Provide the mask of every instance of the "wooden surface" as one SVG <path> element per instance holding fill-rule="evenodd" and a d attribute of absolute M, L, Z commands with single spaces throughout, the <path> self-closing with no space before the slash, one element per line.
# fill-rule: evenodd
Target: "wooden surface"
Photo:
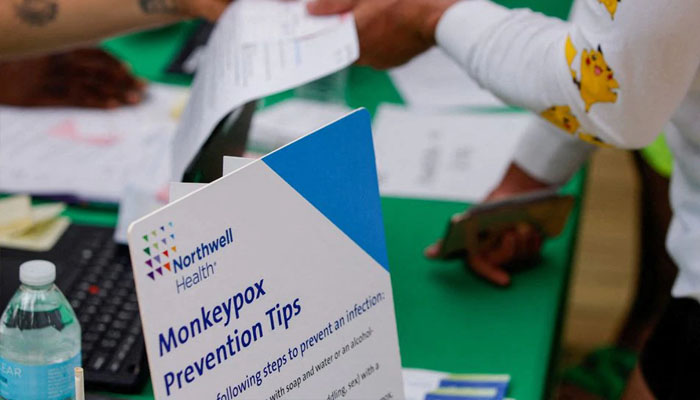
<path fill-rule="evenodd" d="M 622 319 L 630 303 L 636 276 L 636 267 L 638 260 L 638 242 L 637 235 L 639 223 L 638 214 L 639 205 L 638 180 L 631 154 L 625 151 L 613 150 L 602 150 L 596 153 L 591 163 L 583 207 L 578 246 L 576 253 L 568 307 L 565 319 L 564 335 L 563 364 L 567 365 L 577 361 L 589 351 L 614 341 Z"/>

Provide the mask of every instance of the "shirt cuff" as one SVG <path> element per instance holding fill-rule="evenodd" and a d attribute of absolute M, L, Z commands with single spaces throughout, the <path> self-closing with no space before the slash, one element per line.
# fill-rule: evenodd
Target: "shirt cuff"
<path fill-rule="evenodd" d="M 458 2 L 448 8 L 439 21 L 436 29 L 435 38 L 437 43 L 445 52 L 462 65 L 466 62 L 465 58 L 476 43 L 480 41 L 480 37 L 489 29 L 498 25 L 499 21 L 508 17 L 510 10 L 504 7 L 486 0 L 468 0 Z"/>
<path fill-rule="evenodd" d="M 534 118 L 524 133 L 516 149 L 513 161 L 531 176 L 538 180 L 551 185 L 557 185 L 565 183 L 581 166 L 590 156 L 597 147 L 572 136 L 547 122 L 538 118 Z"/>

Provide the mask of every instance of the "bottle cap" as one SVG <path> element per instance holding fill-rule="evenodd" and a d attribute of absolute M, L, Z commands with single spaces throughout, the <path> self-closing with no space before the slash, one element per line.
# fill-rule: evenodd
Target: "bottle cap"
<path fill-rule="evenodd" d="M 30 286 L 42 286 L 50 284 L 54 282 L 56 275 L 56 268 L 54 264 L 48 261 L 42 260 L 31 260 L 20 265 L 20 283 Z"/>

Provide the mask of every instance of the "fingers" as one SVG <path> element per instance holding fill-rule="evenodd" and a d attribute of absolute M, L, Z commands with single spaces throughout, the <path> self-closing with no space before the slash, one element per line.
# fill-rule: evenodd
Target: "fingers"
<path fill-rule="evenodd" d="M 513 231 L 508 231 L 503 233 L 498 244 L 493 248 L 479 255 L 492 264 L 503 265 L 513 261 L 518 256 L 518 249 L 522 246 L 519 242 L 519 236 Z"/>
<path fill-rule="evenodd" d="M 521 238 L 520 240 L 524 243 L 523 249 L 522 253 L 524 257 L 529 259 L 535 257 L 540 251 L 542 243 L 542 237 L 531 225 L 527 224 L 520 224 L 515 228 Z"/>
<path fill-rule="evenodd" d="M 212 22 L 215 22 L 227 8 L 229 1 L 210 1 L 202 7 L 198 15 Z"/>
<path fill-rule="evenodd" d="M 541 235 L 532 225 L 525 223 L 520 223 L 516 225 L 514 232 L 516 239 L 516 245 L 515 260 L 530 260 L 534 258 L 539 254 L 541 246 Z"/>
<path fill-rule="evenodd" d="M 442 240 L 440 240 L 435 243 L 429 246 L 424 250 L 424 254 L 426 258 L 432 259 L 436 259 L 439 255 L 442 248 Z"/>
<path fill-rule="evenodd" d="M 343 13 L 351 11 L 354 7 L 356 2 L 355 0 L 315 0 L 307 3 L 307 10 L 310 14 L 315 15 L 327 15 Z"/>
<path fill-rule="evenodd" d="M 113 108 L 123 105 L 135 104 L 141 101 L 144 84 L 130 73 L 128 67 L 107 53 L 97 49 L 82 49 L 70 53 L 68 57 L 62 58 L 59 63 L 52 68 L 52 74 L 47 76 L 47 92 L 56 94 L 56 101 L 61 101 L 66 105 L 97 108 Z M 68 95 L 62 96 L 54 90 L 48 88 L 58 80 L 70 88 Z"/>
<path fill-rule="evenodd" d="M 497 264 L 491 262 L 481 255 L 469 257 L 469 264 L 472 270 L 479 276 L 499 286 L 508 286 L 510 283 L 510 275 Z M 441 240 L 429 246 L 424 251 L 424 255 L 428 258 L 433 259 L 437 258 L 440 253 L 442 246 L 442 242 Z"/>
<path fill-rule="evenodd" d="M 472 270 L 479 276 L 499 286 L 504 287 L 510 285 L 511 279 L 509 274 L 497 264 L 491 262 L 481 255 L 469 256 L 469 264 Z"/>
<path fill-rule="evenodd" d="M 512 229 L 502 233 L 500 240 L 495 247 L 482 253 L 469 257 L 469 262 L 472 269 L 475 273 L 491 282 L 500 286 L 507 286 L 510 282 L 510 275 L 501 267 L 516 262 L 529 261 L 537 257 L 540 251 L 542 243 L 542 237 L 536 229 L 530 225 L 525 223 L 519 223 Z"/>

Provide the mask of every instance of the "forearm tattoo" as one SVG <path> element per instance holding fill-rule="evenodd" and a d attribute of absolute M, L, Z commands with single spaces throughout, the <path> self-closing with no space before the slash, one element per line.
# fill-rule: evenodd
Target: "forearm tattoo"
<path fill-rule="evenodd" d="M 138 0 L 140 6 L 144 13 L 151 14 L 175 13 L 177 10 L 173 0 Z"/>
<path fill-rule="evenodd" d="M 58 12 L 58 2 L 55 0 L 21 0 L 15 3 L 15 10 L 18 17 L 25 23 L 31 25 L 40 27 L 48 24 L 56 19 Z"/>

